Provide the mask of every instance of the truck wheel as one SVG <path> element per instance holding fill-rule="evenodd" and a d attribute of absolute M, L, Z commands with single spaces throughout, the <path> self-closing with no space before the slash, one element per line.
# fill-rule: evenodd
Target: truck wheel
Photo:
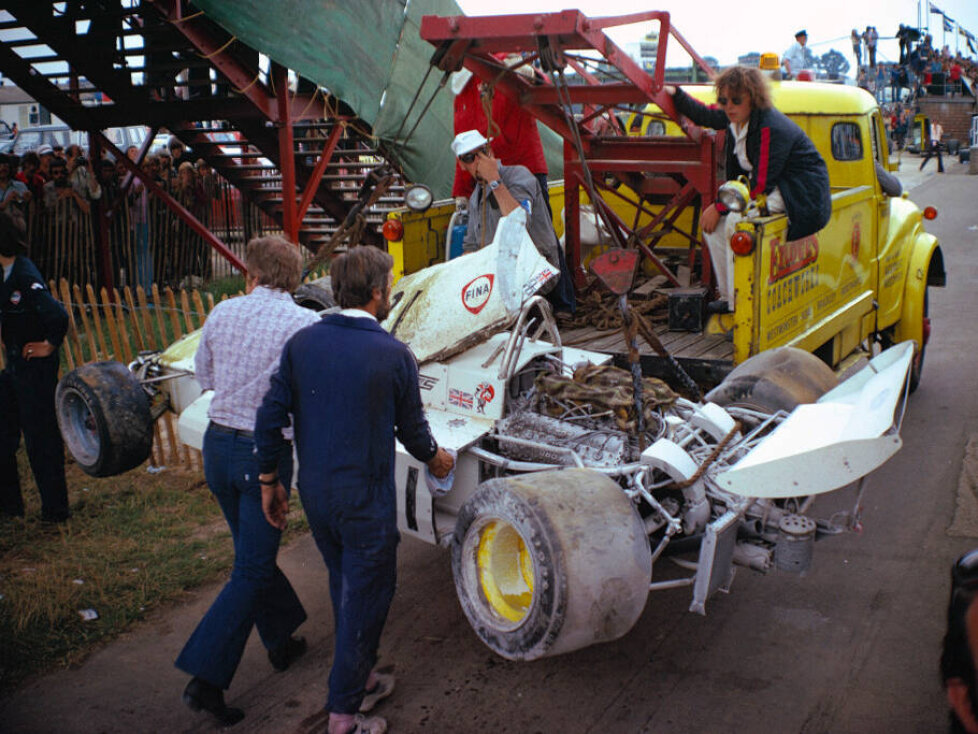
<path fill-rule="evenodd" d="M 923 325 L 922 329 L 923 337 L 922 343 L 920 347 L 916 352 L 912 361 L 909 376 L 909 392 L 913 392 L 918 388 L 920 383 L 926 350 L 926 344 L 929 339 L 931 327 L 929 315 L 929 288 L 925 288 L 923 304 Z"/>
<path fill-rule="evenodd" d="M 65 375 L 58 384 L 55 397 L 57 418 L 62 436 L 68 449 L 78 464 L 87 474 L 97 477 L 114 476 L 140 465 L 150 456 L 153 434 L 153 421 L 148 397 L 139 382 L 126 366 L 118 362 L 98 362 L 83 365 Z"/>
<path fill-rule="evenodd" d="M 452 547 L 452 567 L 456 590 L 463 610 L 477 635 L 495 652 L 509 660 L 528 660 L 568 652 L 599 642 L 615 640 L 629 631 L 643 611 L 649 590 L 652 566 L 648 537 L 637 511 L 619 486 L 609 478 L 591 470 L 571 469 L 488 480 L 459 510 Z"/>
<path fill-rule="evenodd" d="M 803 350 L 792 347 L 781 347 L 765 351 L 746 360 L 732 371 L 719 385 L 706 395 L 705 400 L 723 406 L 742 407 L 772 414 L 779 410 L 791 411 L 799 404 L 815 402 L 826 392 L 836 386 L 838 381 L 832 369 L 816 356 Z"/>
<path fill-rule="evenodd" d="M 293 294 L 294 301 L 301 306 L 318 312 L 336 306 L 331 284 L 331 276 L 325 276 L 316 280 L 300 285 Z"/>

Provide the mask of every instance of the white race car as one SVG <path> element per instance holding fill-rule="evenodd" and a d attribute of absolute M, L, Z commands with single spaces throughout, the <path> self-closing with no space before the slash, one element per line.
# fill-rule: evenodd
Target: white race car
<path fill-rule="evenodd" d="M 839 384 L 831 370 L 811 354 L 788 348 L 762 353 L 740 365 L 699 404 L 678 396 L 662 383 L 645 377 L 640 400 L 644 429 L 640 434 L 631 375 L 609 365 L 609 355 L 563 346 L 545 300 L 536 293 L 557 275 L 526 237 L 522 208 L 502 220 L 495 241 L 483 250 L 406 277 L 397 284 L 385 328 L 410 345 L 420 363 L 420 384 L 431 428 L 439 444 L 459 456 L 450 489 L 435 486 L 423 465 L 399 448 L 395 468 L 400 531 L 450 549 L 457 597 L 474 630 L 491 649 L 508 659 L 533 659 L 624 636 L 641 614 L 650 591 L 686 586 L 692 591 L 690 609 L 703 614 L 710 595 L 730 587 L 736 565 L 801 573 L 810 567 L 815 537 L 838 534 L 858 525 L 862 479 L 900 449 L 899 428 L 913 346 L 907 341 L 876 356 L 856 375 Z M 200 448 L 211 394 L 202 394 L 192 372 L 198 334 L 191 334 L 159 354 L 145 355 L 128 368 L 116 362 L 85 365 L 64 376 L 57 394 L 58 415 L 65 441 L 78 463 L 91 474 L 104 477 L 132 468 L 149 457 L 153 418 L 168 408 L 178 413 L 181 440 Z M 809 517 L 816 496 L 859 482 L 852 510 L 823 519 Z M 681 575 L 653 581 L 652 566 L 668 558 L 680 565 Z"/>

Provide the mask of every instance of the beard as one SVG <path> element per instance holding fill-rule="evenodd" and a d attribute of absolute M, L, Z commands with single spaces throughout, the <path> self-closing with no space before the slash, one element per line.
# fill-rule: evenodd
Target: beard
<path fill-rule="evenodd" d="M 389 314 L 391 310 L 390 295 L 389 297 L 389 290 L 385 295 L 383 302 L 377 306 L 376 317 L 378 322 L 383 322 Z"/>

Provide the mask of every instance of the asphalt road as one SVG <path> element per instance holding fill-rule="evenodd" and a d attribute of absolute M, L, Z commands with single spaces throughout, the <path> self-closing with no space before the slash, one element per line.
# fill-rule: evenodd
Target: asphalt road
<path fill-rule="evenodd" d="M 812 572 L 804 578 L 739 571 L 730 594 L 711 599 L 706 618 L 688 613 L 688 590 L 657 592 L 633 630 L 620 641 L 529 664 L 503 661 L 483 646 L 470 629 L 455 600 L 447 552 L 406 538 L 401 547 L 398 591 L 382 645 L 382 665 L 392 666 L 398 676 L 397 692 L 379 708 L 395 732 L 594 732 L 834 732 L 933 732 L 945 729 L 946 711 L 937 672 L 950 565 L 959 554 L 978 545 L 977 458 L 964 459 L 978 419 L 974 355 L 978 353 L 978 287 L 978 176 L 967 176 L 964 165 L 950 164 L 948 175 L 916 174 L 916 158 L 907 160 L 914 169 L 902 175 L 916 203 L 937 205 L 942 213 L 928 227 L 942 242 L 950 285 L 931 292 L 933 330 L 921 386 L 912 398 L 903 426 L 904 449 L 866 482 L 863 532 L 818 543 Z M 185 603 L 163 611 L 74 670 L 58 672 L 31 683 L 0 705 L 0 729 L 4 732 L 211 731 L 209 720 L 182 707 L 179 696 L 186 679 L 171 662 L 217 590 L 216 586 L 188 596 Z M 310 652 L 285 674 L 273 673 L 254 635 L 227 699 L 248 713 L 235 732 L 323 732 L 323 707 L 333 639 L 325 570 L 308 536 L 284 551 L 281 562 L 311 614 L 302 631 L 311 642 Z M 840 506 L 854 497 L 849 493 L 822 502 Z"/>

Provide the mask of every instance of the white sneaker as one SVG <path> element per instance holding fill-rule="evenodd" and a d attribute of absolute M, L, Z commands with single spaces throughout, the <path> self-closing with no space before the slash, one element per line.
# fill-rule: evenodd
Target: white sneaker
<path fill-rule="evenodd" d="M 392 694 L 395 686 L 395 676 L 392 674 L 382 674 L 375 674 L 376 683 L 373 689 L 367 692 L 362 701 L 359 711 L 362 713 L 366 713 L 372 710 L 379 702 Z"/>
<path fill-rule="evenodd" d="M 385 734 L 388 728 L 386 719 L 377 716 L 371 717 L 365 717 L 361 714 L 357 714 L 354 721 L 354 728 L 349 730 L 347 734 Z"/>

